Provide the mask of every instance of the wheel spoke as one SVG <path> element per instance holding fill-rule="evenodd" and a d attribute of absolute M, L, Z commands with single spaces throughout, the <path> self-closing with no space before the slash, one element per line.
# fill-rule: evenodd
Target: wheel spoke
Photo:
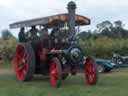
<path fill-rule="evenodd" d="M 57 79 L 57 73 L 56 64 L 55 66 L 54 64 L 53 69 L 51 72 L 52 76 L 53 74 L 54 79 Z"/>
<path fill-rule="evenodd" d="M 22 64 L 20 64 L 18 70 L 18 71 L 22 71 L 24 69 L 24 65 Z"/>
<path fill-rule="evenodd" d="M 18 46 L 16 50 L 16 55 L 15 60 L 16 58 L 16 68 L 17 72 L 16 70 L 17 77 L 20 81 L 21 80 L 23 79 L 25 74 L 26 74 L 27 66 L 27 62 L 25 50 L 23 46 Z"/>
<path fill-rule="evenodd" d="M 94 65 L 92 64 L 90 64 L 90 74 L 94 74 Z"/>

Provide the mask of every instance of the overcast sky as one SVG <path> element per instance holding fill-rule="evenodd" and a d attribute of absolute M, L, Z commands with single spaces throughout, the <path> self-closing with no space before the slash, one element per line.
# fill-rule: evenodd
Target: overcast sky
<path fill-rule="evenodd" d="M 0 0 L 0 30 L 7 28 L 9 28 L 9 24 L 17 21 L 34 18 L 39 17 L 47 16 L 56 14 L 61 13 L 67 12 L 67 11 L 66 7 L 68 2 L 72 0 Z M 106 20 L 114 21 L 117 20 L 122 20 L 124 23 L 126 28 L 128 29 L 128 0 L 73 0 L 71 1 L 75 1 L 77 5 L 77 13 L 85 16 L 91 19 L 91 25 L 90 25 L 87 27 L 85 27 L 85 30 L 90 29 L 94 29 L 94 26 L 96 26 L 96 24 Z M 15 31 L 14 30 L 14 34 L 17 35 Z"/>

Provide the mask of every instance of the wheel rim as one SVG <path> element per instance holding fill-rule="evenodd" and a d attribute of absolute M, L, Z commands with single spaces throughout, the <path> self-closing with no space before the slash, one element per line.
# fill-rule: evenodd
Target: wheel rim
<path fill-rule="evenodd" d="M 51 84 L 54 88 L 55 87 L 58 85 L 58 73 L 57 66 L 56 62 L 52 61 L 50 65 L 50 78 Z"/>
<path fill-rule="evenodd" d="M 24 80 L 28 67 L 27 60 L 27 55 L 25 51 L 25 49 L 22 45 L 18 45 L 16 49 L 15 58 L 14 59 L 15 71 L 17 80 L 21 80 L 20 81 Z"/>
<path fill-rule="evenodd" d="M 91 85 L 95 83 L 96 79 L 96 68 L 94 67 L 96 67 L 93 61 L 93 59 L 88 57 L 86 60 L 85 65 L 85 77 L 87 78 L 85 78 L 88 84 Z"/>

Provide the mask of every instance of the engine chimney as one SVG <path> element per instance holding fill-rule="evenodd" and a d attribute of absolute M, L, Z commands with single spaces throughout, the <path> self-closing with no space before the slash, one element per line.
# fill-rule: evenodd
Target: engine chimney
<path fill-rule="evenodd" d="M 71 1 L 70 1 L 67 6 L 68 12 L 68 17 L 69 15 L 68 19 L 69 17 L 69 23 L 68 21 L 70 35 L 72 38 L 75 34 L 75 12 L 76 6 L 75 2 Z"/>

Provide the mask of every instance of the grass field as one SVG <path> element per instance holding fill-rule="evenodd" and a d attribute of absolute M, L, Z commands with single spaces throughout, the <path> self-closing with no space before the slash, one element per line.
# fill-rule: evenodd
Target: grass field
<path fill-rule="evenodd" d="M 78 76 L 72 76 L 68 77 L 65 81 L 62 82 L 62 86 L 59 88 L 53 88 L 50 86 L 49 79 L 47 78 L 39 77 L 35 78 L 30 82 L 19 82 L 15 80 L 15 76 L 13 71 L 12 68 L 6 68 L 4 65 L 3 69 L 1 66 L 0 71 L 0 96 L 128 96 L 128 68 L 122 69 L 116 69 L 114 70 L 110 73 L 101 74 L 99 75 L 99 79 L 97 85 L 93 86 L 90 86 L 86 85 L 84 78 L 85 77 L 81 74 L 76 75 Z"/>

